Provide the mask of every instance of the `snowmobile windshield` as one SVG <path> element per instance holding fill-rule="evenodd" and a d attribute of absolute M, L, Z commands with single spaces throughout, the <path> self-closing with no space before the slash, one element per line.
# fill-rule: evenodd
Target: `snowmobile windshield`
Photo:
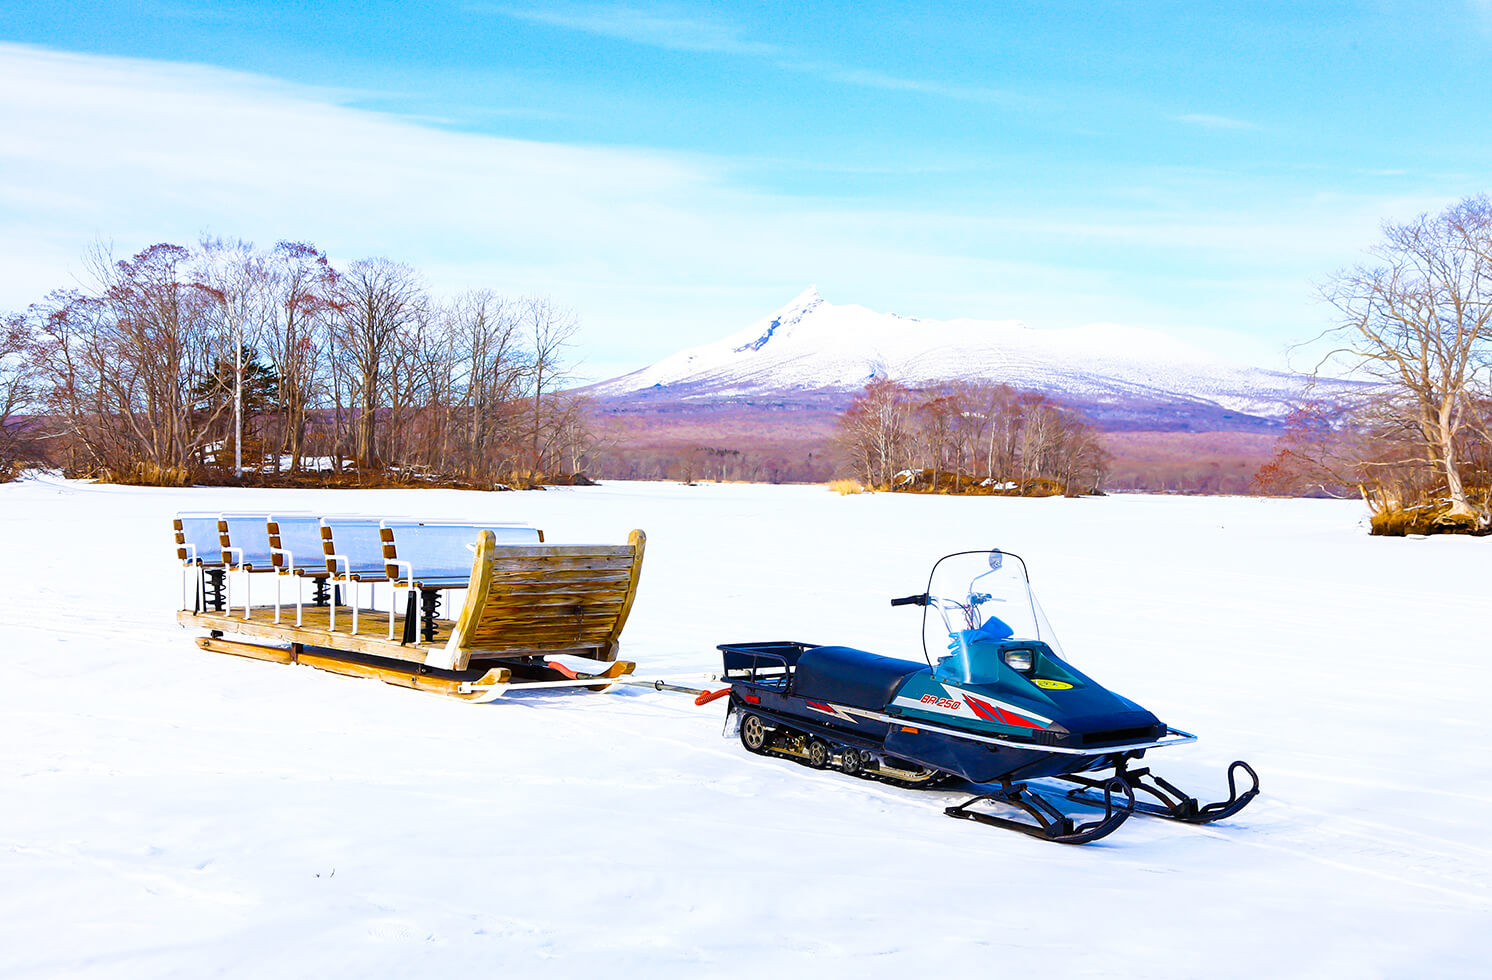
<path fill-rule="evenodd" d="M 1063 657 L 1057 639 L 1031 590 L 1024 562 L 1014 554 L 994 550 L 958 553 L 941 558 L 930 575 L 924 618 L 924 649 L 937 674 L 966 683 L 995 683 L 1007 670 L 1029 676 L 1042 669 L 1051 654 Z"/>

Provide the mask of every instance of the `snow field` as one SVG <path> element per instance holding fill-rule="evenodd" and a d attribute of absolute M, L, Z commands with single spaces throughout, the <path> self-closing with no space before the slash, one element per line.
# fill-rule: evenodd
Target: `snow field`
<path fill-rule="evenodd" d="M 1057 976 L 1480 976 L 1492 909 L 1492 852 L 1483 833 L 1492 807 L 1486 576 L 1492 540 L 1370 540 L 1354 502 L 1120 496 L 1079 500 L 835 495 L 820 487 L 617 484 L 543 492 L 163 490 L 98 486 L 43 479 L 0 487 L 0 643 L 8 667 L 0 698 L 0 977 L 401 976 L 417 975 L 898 976 L 1038 969 Z M 1264 795 L 1230 822 L 1199 828 L 1136 817 L 1101 843 L 1070 849 L 941 816 L 963 793 L 907 791 L 750 755 L 721 735 L 723 707 L 636 687 L 615 695 L 524 694 L 479 707 L 318 672 L 202 653 L 172 619 L 182 591 L 168 531 L 175 510 L 263 508 L 533 521 L 551 542 L 622 541 L 633 526 L 649 533 L 641 589 L 623 642 L 642 679 L 718 670 L 715 643 L 769 638 L 841 643 L 916 659 L 921 611 L 889 608 L 887 598 L 921 591 L 933 560 L 952 550 L 997 546 L 1021 553 L 1067 653 L 1081 669 L 1202 740 L 1146 758 L 1168 778 L 1206 798 L 1222 795 L 1225 764 L 1244 757 L 1260 771 Z"/>

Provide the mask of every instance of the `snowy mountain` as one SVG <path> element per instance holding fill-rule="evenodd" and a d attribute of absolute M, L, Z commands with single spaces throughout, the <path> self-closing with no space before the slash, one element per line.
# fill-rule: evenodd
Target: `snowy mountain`
<path fill-rule="evenodd" d="M 639 371 L 590 387 L 597 398 L 678 402 L 844 402 L 874 377 L 890 377 L 915 387 L 955 379 L 984 379 L 1047 393 L 1082 408 L 1109 428 L 1257 428 L 1282 418 L 1305 385 L 1300 376 L 1229 363 L 1212 354 L 1151 331 L 1099 322 L 1071 329 L 1036 330 L 1018 321 L 934 320 L 829 303 L 812 287 L 775 312 L 724 339 L 680 352 Z"/>

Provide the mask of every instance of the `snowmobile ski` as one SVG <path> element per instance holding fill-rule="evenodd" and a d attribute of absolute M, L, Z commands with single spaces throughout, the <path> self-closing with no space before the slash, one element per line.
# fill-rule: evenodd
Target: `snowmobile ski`
<path fill-rule="evenodd" d="M 1195 824 L 1206 824 L 1232 816 L 1248 805 L 1259 792 L 1259 780 L 1254 768 L 1239 759 L 1230 765 L 1227 772 L 1229 795 L 1228 799 L 1204 805 L 1162 777 L 1152 774 L 1148 767 L 1134 770 L 1119 769 L 1113 777 L 1126 782 L 1134 791 L 1150 795 L 1161 802 L 1138 801 L 1133 804 L 1133 812 Z M 1082 805 L 1103 806 L 1105 802 L 1093 792 L 1108 784 L 1102 781 L 1074 774 L 1057 777 L 1081 787 L 1068 792 L 1067 798 Z M 1238 790 L 1237 773 L 1241 769 L 1252 781 L 1252 786 L 1241 794 Z"/>
<path fill-rule="evenodd" d="M 1104 784 L 1103 817 L 1080 824 L 1022 783 L 1006 783 L 998 789 L 974 797 L 962 804 L 945 808 L 945 814 L 952 817 L 972 820 L 1062 844 L 1085 844 L 1105 837 L 1121 826 L 1134 810 L 1135 802 L 1132 788 L 1122 780 L 1115 778 Z M 974 804 L 989 802 L 1018 807 L 1038 822 L 1034 825 L 973 809 Z"/>

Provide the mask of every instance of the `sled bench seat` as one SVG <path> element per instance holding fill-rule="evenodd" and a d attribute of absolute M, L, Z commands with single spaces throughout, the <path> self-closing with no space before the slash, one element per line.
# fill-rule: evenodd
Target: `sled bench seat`
<path fill-rule="evenodd" d="M 197 608 L 204 608 L 208 602 L 208 571 L 216 572 L 213 593 L 220 595 L 223 561 L 218 524 L 221 515 L 217 513 L 181 512 L 172 519 L 177 556 L 183 570 L 183 606 L 190 602 Z M 191 593 L 191 599 L 187 600 L 188 589 Z"/>
<path fill-rule="evenodd" d="M 384 521 L 380 530 L 386 578 L 407 588 L 465 588 L 469 582 L 473 557 L 481 530 L 491 530 L 498 545 L 542 544 L 544 539 L 542 530 L 524 525 L 465 522 L 416 522 Z"/>
<path fill-rule="evenodd" d="M 491 531 L 497 544 L 539 544 L 543 542 L 543 531 L 517 523 L 483 523 L 450 521 L 385 521 L 380 531 L 385 567 L 384 573 L 392 591 L 389 619 L 389 640 L 395 637 L 395 614 L 401 594 L 409 597 L 405 621 L 404 642 L 413 641 L 416 619 L 415 592 L 420 594 L 424 635 L 427 640 L 434 636 L 439 591 L 466 588 L 470 585 L 473 558 L 482 530 Z"/>
<path fill-rule="evenodd" d="M 242 603 L 246 616 L 251 605 L 251 576 L 255 574 L 274 574 L 276 570 L 273 560 L 274 545 L 269 532 L 269 525 L 278 521 L 290 522 L 296 519 L 313 520 L 318 518 L 303 514 L 281 514 L 277 516 L 262 512 L 230 512 L 219 515 L 218 526 L 220 546 L 226 570 L 241 575 L 244 588 Z M 235 605 L 230 591 L 229 609 Z"/>
<path fill-rule="evenodd" d="M 205 580 L 210 572 L 219 572 L 213 583 L 213 604 L 220 608 L 224 601 L 223 576 L 227 573 L 270 572 L 270 544 L 265 524 L 270 516 L 262 512 L 181 512 L 173 520 L 178 557 L 185 567 L 194 569 L 199 582 L 199 598 L 205 602 Z M 227 606 L 232 609 L 233 603 L 229 599 Z"/>
<path fill-rule="evenodd" d="M 296 625 L 301 626 L 304 620 L 303 584 L 308 581 L 312 584 L 315 604 L 320 607 L 329 605 L 328 572 L 321 532 L 322 518 L 312 515 L 273 516 L 265 523 L 270 546 L 270 559 L 276 578 L 275 623 L 280 622 L 283 586 L 287 581 L 294 585 L 296 606 Z"/>
<path fill-rule="evenodd" d="M 386 566 L 383 556 L 381 530 L 384 518 L 349 516 L 322 518 L 320 531 L 328 580 L 333 587 L 345 586 L 344 595 L 350 597 L 352 632 L 357 633 L 361 604 L 359 585 L 387 582 Z M 336 609 L 338 602 L 333 598 L 330 629 L 336 630 Z"/>

